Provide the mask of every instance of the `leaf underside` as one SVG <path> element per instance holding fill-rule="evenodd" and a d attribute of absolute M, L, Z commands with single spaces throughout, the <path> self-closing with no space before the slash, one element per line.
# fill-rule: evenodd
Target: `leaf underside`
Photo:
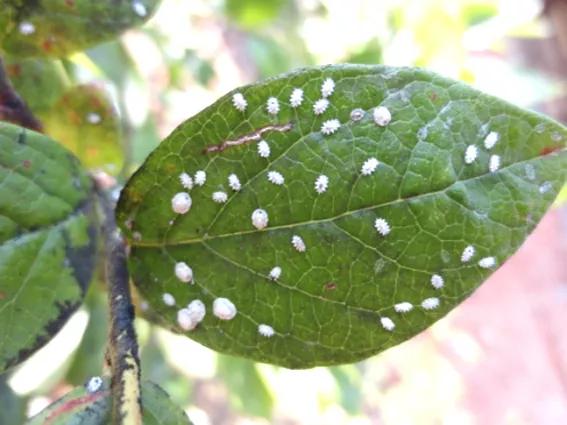
<path fill-rule="evenodd" d="M 475 290 L 500 265 L 513 254 L 542 217 L 565 181 L 567 168 L 566 129 L 554 121 L 483 94 L 467 86 L 420 69 L 343 65 L 298 71 L 233 91 L 182 124 L 161 144 L 123 189 L 116 216 L 131 245 L 130 267 L 135 283 L 164 325 L 219 351 L 294 368 L 350 362 L 366 358 L 413 336 L 437 321 Z M 192 207 L 187 214 L 176 214 L 171 207 L 172 196 L 185 190 L 178 179 L 182 171 L 194 175 L 197 170 L 206 170 L 206 184 L 191 189 Z M 193 331 L 184 332 L 176 322 L 177 310 L 198 298 L 208 307 L 206 317 Z M 233 320 L 221 320 L 212 313 L 212 301 L 219 296 L 230 299 L 239 311 Z M 337 84 L 322 115 L 314 115 L 314 103 L 321 98 L 321 86 L 328 77 Z M 258 156 L 257 140 L 242 142 L 261 129 L 272 151 L 268 159 Z M 176 262 L 186 262 L 194 272 L 193 284 L 181 283 L 173 272 Z M 256 230 L 250 216 L 257 207 L 266 210 L 270 221 L 266 229 Z M 378 126 L 372 116 L 376 106 L 386 106 L 393 117 L 387 126 Z M 373 156 L 380 162 L 372 175 L 362 175 L 361 166 Z M 334 134 L 324 135 L 321 127 L 330 119 L 339 119 L 340 127 Z M 303 103 L 294 109 L 289 103 L 293 88 L 303 89 Z M 233 93 L 242 93 L 248 106 L 242 113 L 233 106 Z M 313 185 L 320 174 L 328 177 L 328 190 L 319 194 Z M 267 113 L 266 102 L 271 96 L 279 100 L 280 111 L 274 115 Z M 374 227 L 376 219 L 383 218 L 392 230 L 383 237 Z M 286 180 L 280 187 L 267 180 L 268 171 L 278 171 Z M 475 145 L 479 155 L 470 165 L 464 162 L 468 145 Z M 227 177 L 234 172 L 243 186 L 238 192 L 229 187 Z M 307 248 L 299 253 L 291 243 L 292 235 L 301 236 Z M 276 334 L 269 338 L 258 333 L 259 324 L 271 325 Z M 493 131 L 500 138 L 490 150 L 485 147 L 484 139 Z M 212 201 L 212 193 L 225 191 L 229 198 L 223 205 Z M 163 293 L 173 294 L 177 306 L 170 307 L 161 302 Z M 500 156 L 500 169 L 489 172 L 490 156 Z M 470 245 L 476 250 L 468 262 L 461 261 L 464 249 Z M 277 265 L 283 270 L 278 280 L 270 279 L 269 272 Z M 441 275 L 444 285 L 430 283 L 433 275 Z M 412 310 L 402 314 L 400 303 L 411 303 Z M 494 257 L 495 265 L 480 259 Z M 365 114 L 353 113 L 359 107 Z"/>
<path fill-rule="evenodd" d="M 43 345 L 59 330 L 82 301 L 93 271 L 95 251 L 95 230 L 92 217 L 92 186 L 90 180 L 75 158 L 51 139 L 31 131 L 6 123 L 0 123 L 0 371 L 21 362 Z"/>

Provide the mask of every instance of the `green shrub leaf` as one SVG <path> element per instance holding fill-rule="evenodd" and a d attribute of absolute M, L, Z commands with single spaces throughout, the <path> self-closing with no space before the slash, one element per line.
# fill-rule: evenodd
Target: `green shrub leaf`
<path fill-rule="evenodd" d="M 123 190 L 116 214 L 131 245 L 130 268 L 136 285 L 166 326 L 219 351 L 295 368 L 351 362 L 365 358 L 404 341 L 431 325 L 473 292 L 496 269 L 512 255 L 541 218 L 565 181 L 567 170 L 566 129 L 552 120 L 483 94 L 463 84 L 419 69 L 345 65 L 302 70 L 234 91 L 182 124 L 159 146 Z M 199 170 L 206 171 L 206 181 L 190 190 L 182 186 L 181 173 L 194 177 Z M 199 306 L 177 312 L 195 299 L 203 301 L 208 313 L 197 325 Z M 236 316 L 231 305 L 220 300 L 213 315 L 213 301 L 224 297 L 235 305 Z"/>
<path fill-rule="evenodd" d="M 95 232 L 92 221 L 92 188 L 91 181 L 73 156 L 49 138 L 7 123 L 0 123 L 0 277 L 0 371 L 20 362 L 46 343 L 61 327 L 81 303 L 89 283 L 94 265 L 95 245 Z"/>

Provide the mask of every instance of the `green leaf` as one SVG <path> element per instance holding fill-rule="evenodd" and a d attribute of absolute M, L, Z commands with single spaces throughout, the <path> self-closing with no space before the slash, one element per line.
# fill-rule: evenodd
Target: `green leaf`
<path fill-rule="evenodd" d="M 98 0 L 21 0 L 19 1 L 2 1 L 2 17 L 0 17 L 0 48 L 10 55 L 21 57 L 38 56 L 61 57 L 116 37 L 126 30 L 143 24 L 156 10 L 160 0 L 136 0 L 130 1 Z"/>
<path fill-rule="evenodd" d="M 191 423 L 184 411 L 173 403 L 166 392 L 157 385 L 153 383 L 146 381 L 142 385 L 143 425 L 189 425 Z"/>
<path fill-rule="evenodd" d="M 567 130 L 554 121 L 479 92 L 463 84 L 420 69 L 345 65 L 298 71 L 236 90 L 184 123 L 159 145 L 122 191 L 116 216 L 131 245 L 130 268 L 135 284 L 165 325 L 219 351 L 295 368 L 344 363 L 363 359 L 404 341 L 431 325 L 472 293 L 499 266 L 515 252 L 546 211 L 565 181 L 567 170 Z M 183 171 L 193 175 L 199 170 L 207 170 L 206 184 L 191 189 L 192 207 L 185 215 L 172 211 L 173 195 L 184 190 L 179 177 Z M 184 331 L 177 323 L 177 311 L 193 299 L 201 299 L 207 307 L 206 317 L 193 331 Z M 239 311 L 232 320 L 219 320 L 211 310 L 216 297 L 229 298 Z M 313 113 L 314 102 L 321 97 L 322 83 L 330 77 L 336 84 L 328 109 L 318 116 Z M 173 271 L 177 262 L 185 262 L 193 269 L 193 284 L 182 283 Z M 372 115 L 376 106 L 387 106 L 393 118 L 387 126 L 376 125 Z M 258 231 L 250 220 L 257 207 L 268 211 L 269 227 Z M 255 137 L 260 131 L 272 150 L 268 159 L 259 157 Z M 292 109 L 289 99 L 294 88 L 304 89 L 304 103 Z M 232 106 L 232 95 L 241 92 L 249 105 L 243 113 Z M 373 174 L 363 175 L 360 169 L 371 157 L 380 161 Z M 334 134 L 325 135 L 321 127 L 334 118 L 342 125 Z M 273 96 L 279 99 L 280 113 L 270 116 L 265 103 Z M 319 175 L 328 176 L 328 189 L 319 195 L 314 187 Z M 267 181 L 270 170 L 281 173 L 286 181 L 281 187 Z M 227 177 L 235 172 L 243 186 L 237 193 L 228 186 Z M 464 160 L 468 145 L 475 145 L 479 156 L 469 165 Z M 306 243 L 306 252 L 298 252 L 290 242 L 296 234 Z M 270 338 L 258 334 L 259 324 L 271 325 L 276 333 Z M 211 200 L 215 191 L 226 191 L 229 200 L 222 205 Z M 500 169 L 489 172 L 490 156 L 500 156 Z M 163 293 L 173 294 L 177 306 L 170 307 L 162 302 Z M 476 250 L 469 262 L 460 261 L 469 244 Z M 279 280 L 271 280 L 269 274 L 274 266 L 283 268 Z M 499 141 L 489 151 L 483 143 L 498 133 Z M 391 231 L 383 236 L 375 228 L 377 218 L 383 233 L 387 224 Z"/>
<path fill-rule="evenodd" d="M 26 400 L 23 398 L 15 394 L 12 389 L 7 383 L 8 375 L 6 374 L 0 376 L 0 424 L 20 424 L 24 422 L 25 416 L 25 410 Z"/>
<path fill-rule="evenodd" d="M 92 220 L 92 183 L 77 161 L 69 152 L 47 137 L 7 123 L 0 123 L 0 276 L 0 371 L 21 362 L 43 345 L 57 332 L 81 303 L 90 280 L 94 266 L 95 246 L 95 230 Z"/>

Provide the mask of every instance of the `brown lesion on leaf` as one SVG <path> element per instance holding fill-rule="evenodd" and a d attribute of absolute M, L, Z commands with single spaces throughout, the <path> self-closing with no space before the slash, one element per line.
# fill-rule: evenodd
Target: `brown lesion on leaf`
<path fill-rule="evenodd" d="M 331 291 L 336 289 L 337 288 L 337 284 L 334 282 L 328 282 L 324 285 L 324 289 L 327 291 Z"/>
<path fill-rule="evenodd" d="M 229 148 L 242 145 L 248 144 L 248 143 L 261 140 L 264 134 L 270 132 L 285 132 L 290 131 L 293 127 L 292 122 L 284 124 L 276 125 L 269 125 L 242 136 L 237 139 L 223 141 L 223 142 L 219 144 L 206 147 L 203 151 L 204 154 L 215 152 L 221 152 Z"/>

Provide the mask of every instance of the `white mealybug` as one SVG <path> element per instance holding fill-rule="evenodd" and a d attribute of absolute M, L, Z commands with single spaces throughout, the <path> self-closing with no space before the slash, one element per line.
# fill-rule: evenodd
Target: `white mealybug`
<path fill-rule="evenodd" d="M 303 239 L 299 236 L 297 235 L 293 235 L 291 241 L 292 244 L 295 249 L 299 252 L 305 252 L 306 250 L 306 246 Z"/>
<path fill-rule="evenodd" d="M 323 114 L 328 107 L 329 105 L 329 101 L 325 98 L 316 101 L 313 106 L 313 110 L 315 114 L 315 115 L 319 115 Z"/>
<path fill-rule="evenodd" d="M 474 246 L 470 245 L 468 245 L 463 251 L 461 257 L 461 262 L 465 263 L 470 261 L 475 254 L 475 250 Z"/>
<path fill-rule="evenodd" d="M 275 333 L 274 329 L 270 326 L 265 324 L 260 324 L 258 327 L 258 331 L 260 335 L 268 338 L 272 337 Z"/>
<path fill-rule="evenodd" d="M 243 112 L 246 110 L 248 104 L 242 93 L 235 93 L 232 98 L 232 102 L 234 106 L 238 111 Z"/>
<path fill-rule="evenodd" d="M 375 157 L 371 157 L 364 162 L 361 168 L 361 174 L 367 176 L 367 175 L 371 175 L 376 169 L 379 164 L 379 162 Z"/>
<path fill-rule="evenodd" d="M 234 318 L 237 314 L 237 310 L 235 306 L 229 299 L 225 298 L 216 298 L 213 303 L 213 314 L 220 319 L 225 320 L 230 320 Z"/>
<path fill-rule="evenodd" d="M 204 304 L 201 300 L 197 299 L 192 301 L 188 304 L 187 309 L 189 312 L 191 319 L 197 324 L 201 322 L 204 318 L 206 314 L 206 308 Z"/>
<path fill-rule="evenodd" d="M 270 171 L 267 176 L 269 181 L 274 184 L 277 185 L 283 185 L 285 181 L 284 176 L 280 173 L 276 171 Z"/>
<path fill-rule="evenodd" d="M 233 173 L 228 176 L 228 183 L 229 187 L 235 191 L 239 191 L 241 188 L 241 184 L 239 179 L 237 175 Z"/>
<path fill-rule="evenodd" d="M 336 132 L 340 127 L 340 121 L 337 119 L 333 119 L 323 122 L 323 123 L 321 127 L 321 132 L 325 135 L 330 135 Z"/>
<path fill-rule="evenodd" d="M 431 285 L 436 289 L 439 289 L 443 287 L 444 285 L 444 281 L 443 277 L 437 274 L 434 274 L 431 278 L 430 283 L 431 281 Z"/>
<path fill-rule="evenodd" d="M 270 97 L 267 102 L 266 109 L 269 114 L 274 115 L 278 114 L 280 110 L 279 102 L 277 98 L 273 97 Z"/>
<path fill-rule="evenodd" d="M 174 306 L 176 303 L 175 299 L 173 295 L 169 293 L 164 293 L 162 296 L 162 300 L 165 305 L 170 306 Z"/>
<path fill-rule="evenodd" d="M 177 278 L 182 282 L 187 283 L 192 282 L 193 278 L 193 272 L 191 268 L 184 262 L 177 262 L 174 267 L 174 271 Z"/>
<path fill-rule="evenodd" d="M 88 123 L 95 125 L 100 124 L 102 120 L 102 118 L 98 113 L 94 112 L 89 112 L 86 117 Z"/>
<path fill-rule="evenodd" d="M 187 213 L 190 209 L 192 204 L 192 200 L 189 194 L 185 192 L 180 192 L 173 196 L 171 202 L 171 206 L 173 211 L 178 214 L 183 214 Z"/>
<path fill-rule="evenodd" d="M 364 118 L 365 112 L 363 109 L 359 108 L 356 108 L 351 111 L 350 116 L 351 120 L 356 122 L 361 120 Z"/>
<path fill-rule="evenodd" d="M 275 280 L 279 279 L 279 278 L 281 275 L 282 271 L 281 267 L 277 266 L 273 268 L 272 268 L 269 274 L 270 279 Z"/>
<path fill-rule="evenodd" d="M 135 0 L 132 4 L 133 9 L 136 14 L 140 17 L 145 17 L 147 14 L 147 10 L 144 4 L 139 1 Z"/>
<path fill-rule="evenodd" d="M 413 305 L 411 303 L 407 302 L 402 302 L 394 305 L 394 310 L 399 313 L 405 313 L 410 311 L 413 309 Z"/>
<path fill-rule="evenodd" d="M 321 88 L 321 93 L 322 97 L 326 98 L 330 96 L 334 91 L 335 87 L 335 83 L 332 78 L 328 78 L 323 81 Z"/>
<path fill-rule="evenodd" d="M 212 194 L 212 200 L 217 203 L 224 203 L 227 201 L 228 197 L 228 196 L 225 192 L 221 191 L 217 191 Z"/>
<path fill-rule="evenodd" d="M 99 391 L 102 387 L 103 383 L 103 379 L 102 378 L 98 376 L 94 376 L 89 379 L 85 386 L 88 393 L 93 393 Z"/>
<path fill-rule="evenodd" d="M 497 132 L 491 131 L 486 137 L 484 140 L 484 144 L 485 148 L 489 150 L 493 148 L 498 141 L 499 139 L 499 135 Z"/>
<path fill-rule="evenodd" d="M 377 218 L 375 221 L 374 226 L 380 235 L 385 236 L 389 234 L 391 230 L 389 223 L 383 218 Z"/>
<path fill-rule="evenodd" d="M 389 318 L 387 317 L 382 317 L 380 320 L 382 326 L 385 330 L 389 331 L 393 331 L 395 327 L 395 323 Z"/>
<path fill-rule="evenodd" d="M 539 191 L 539 193 L 544 194 L 548 192 L 553 189 L 553 186 L 551 182 L 547 181 L 540 185 L 538 189 Z"/>
<path fill-rule="evenodd" d="M 265 140 L 261 140 L 258 144 L 257 146 L 257 150 L 260 157 L 264 158 L 268 158 L 269 157 L 271 152 L 270 148 L 268 144 Z"/>
<path fill-rule="evenodd" d="M 180 327 L 184 330 L 187 331 L 192 330 L 196 327 L 197 323 L 193 320 L 191 316 L 191 312 L 187 308 L 183 308 L 177 311 L 177 322 Z"/>
<path fill-rule="evenodd" d="M 203 186 L 205 184 L 206 180 L 206 172 L 202 170 L 200 170 L 196 172 L 194 178 L 194 183 L 199 186 Z"/>
<path fill-rule="evenodd" d="M 34 33 L 36 29 L 35 28 L 34 24 L 28 21 L 24 21 L 19 24 L 19 32 L 24 35 L 30 35 Z"/>
<path fill-rule="evenodd" d="M 491 155 L 489 161 L 489 171 L 492 173 L 496 172 L 500 167 L 501 161 L 501 159 L 499 155 Z"/>
<path fill-rule="evenodd" d="M 251 220 L 253 225 L 256 229 L 261 230 L 267 227 L 269 220 L 268 213 L 263 209 L 257 209 L 255 210 L 254 210 L 251 216 Z"/>
<path fill-rule="evenodd" d="M 291 96 L 290 97 L 290 104 L 293 108 L 297 108 L 298 107 L 302 104 L 303 100 L 303 94 L 304 94 L 303 90 L 299 88 L 295 88 L 292 92 Z"/>
<path fill-rule="evenodd" d="M 193 187 L 193 180 L 191 176 L 185 172 L 184 172 L 179 175 L 179 179 L 182 186 L 186 189 L 191 190 Z"/>
<path fill-rule="evenodd" d="M 315 190 L 318 194 L 322 194 L 326 191 L 328 187 L 329 181 L 328 177 L 325 175 L 319 175 L 316 180 L 314 184 Z"/>
<path fill-rule="evenodd" d="M 435 309 L 440 305 L 440 301 L 438 298 L 432 297 L 426 299 L 422 301 L 421 305 L 423 309 L 427 310 L 431 310 Z"/>
<path fill-rule="evenodd" d="M 389 124 L 392 118 L 391 113 L 388 108 L 384 106 L 382 106 L 374 108 L 373 113 L 373 119 L 375 123 L 379 126 L 383 127 Z"/>
<path fill-rule="evenodd" d="M 495 266 L 496 265 L 496 261 L 495 257 L 486 257 L 479 260 L 478 265 L 483 268 L 491 268 Z"/>
<path fill-rule="evenodd" d="M 474 145 L 468 145 L 465 151 L 464 160 L 466 164 L 472 164 L 476 159 L 478 155 L 478 148 Z"/>

